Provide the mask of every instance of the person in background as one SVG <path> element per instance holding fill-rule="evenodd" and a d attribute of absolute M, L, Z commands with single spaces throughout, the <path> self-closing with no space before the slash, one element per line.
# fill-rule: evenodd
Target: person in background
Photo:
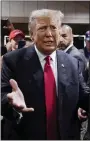
<path fill-rule="evenodd" d="M 18 45 L 19 41 L 24 41 L 25 40 L 25 36 L 23 32 L 20 30 L 18 29 L 14 29 L 16 30 L 12 30 L 9 35 L 9 40 L 11 40 L 7 43 L 6 47 L 8 52 L 9 51 L 10 51 L 18 49 Z"/>
<path fill-rule="evenodd" d="M 83 127 L 85 130 L 83 137 L 84 140 L 90 140 L 90 114 L 88 114 L 87 113 L 88 117 L 88 121 L 86 121 L 86 130 L 85 127 Z M 88 66 L 89 64 L 88 69 L 89 67 L 88 72 L 88 79 L 87 84 L 90 88 L 90 59 L 89 57 L 89 61 Z M 89 113 L 90 113 L 90 95 L 89 97 Z M 81 119 L 83 119 L 82 117 Z M 83 109 L 82 108 L 82 110 L 83 110 Z M 87 122 L 88 122 L 88 123 L 87 124 Z"/>
<path fill-rule="evenodd" d="M 7 53 L 7 50 L 5 46 L 1 44 L 1 50 L 0 63 L 0 73 L 2 68 L 2 63 L 3 55 Z M 0 115 L 0 119 L 1 123 L 0 121 L 1 125 L 1 132 L 2 130 L 1 134 L 1 138 L 3 138 L 3 133 L 4 121 L 4 117 Z M 2 42 L 1 41 L 1 43 L 2 43 Z"/>
<path fill-rule="evenodd" d="M 2 101 L 1 112 L 11 123 L 12 130 L 11 131 L 7 138 L 9 139 L 26 140 L 34 139 L 37 140 L 53 140 L 57 139 L 66 140 L 70 139 L 74 140 L 75 139 L 79 139 L 79 133 L 77 112 L 78 106 L 83 108 L 88 112 L 88 98 L 90 93 L 90 89 L 85 86 L 82 80 L 82 76 L 79 72 L 78 60 L 71 56 L 63 52 L 64 51 L 57 50 L 57 46 L 59 41 L 59 30 L 61 27 L 63 15 L 61 11 L 45 9 L 38 10 L 32 11 L 29 20 L 29 27 L 30 35 L 34 43 L 31 47 L 19 49 L 14 51 L 7 54 L 3 57 L 2 74 L 2 92 L 1 97 Z"/>
<path fill-rule="evenodd" d="M 7 52 L 12 51 L 12 45 L 10 41 L 8 41 L 5 46 L 6 46 Z"/>
<path fill-rule="evenodd" d="M 90 52 L 90 30 L 88 30 L 85 34 L 85 40 L 86 46 L 82 49 L 78 50 L 84 55 L 85 61 L 85 69 L 86 69 L 84 74 L 84 78 L 87 83 L 88 77 L 88 65 L 89 67 L 88 63 L 89 65 Z"/>
<path fill-rule="evenodd" d="M 89 113 L 88 115 L 88 125 L 87 130 L 84 136 L 84 140 L 90 140 L 90 115 Z M 90 57 L 89 59 L 89 64 L 88 75 L 88 79 L 87 83 L 90 88 Z M 89 112 L 90 114 L 90 95 L 89 97 Z"/>
<path fill-rule="evenodd" d="M 2 63 L 3 55 L 7 53 L 7 50 L 5 46 L 1 46 L 1 50 L 0 63 L 0 71 L 1 69 Z"/>
<path fill-rule="evenodd" d="M 5 45 L 4 44 L 4 36 L 7 35 L 8 36 L 12 30 L 13 31 L 15 29 L 13 25 L 10 20 L 11 19 L 6 18 L 6 19 L 1 18 L 1 47 L 4 47 L 2 48 L 1 49 L 1 55 L 5 55 L 3 53 L 4 50 L 5 52 L 6 53 L 8 51 Z M 5 50 L 6 50 L 7 51 L 5 51 Z"/>
<path fill-rule="evenodd" d="M 88 69 L 89 67 L 88 72 L 88 79 L 87 83 L 90 88 L 90 57 L 89 59 L 89 64 Z"/>
<path fill-rule="evenodd" d="M 89 115 L 86 111 L 81 108 L 79 108 L 78 112 L 78 116 L 80 119 L 80 120 L 84 121 L 82 124 L 81 135 L 81 139 L 88 140 L 90 140 L 90 114 Z M 88 67 L 88 77 L 87 84 L 90 88 L 90 57 L 89 60 L 87 67 Z M 89 112 L 90 113 L 90 97 L 89 95 Z M 81 114 L 82 113 L 84 114 Z"/>
<path fill-rule="evenodd" d="M 60 49 L 65 51 L 63 52 L 65 52 L 71 55 L 77 59 L 79 60 L 80 66 L 80 71 L 81 71 L 84 77 L 84 73 L 86 70 L 86 60 L 84 56 L 73 44 L 73 37 L 72 28 L 70 26 L 66 25 L 62 25 L 62 28 L 60 30 L 60 41 L 58 47 Z M 80 123 L 82 124 L 81 133 L 81 139 L 83 139 L 83 137 L 86 131 L 87 126 L 86 122 L 84 122 L 87 118 L 87 115 L 84 116 L 84 115 L 86 112 L 86 111 L 80 108 L 78 110 L 78 116 L 80 120 L 81 121 L 82 121 L 81 119 L 85 120 L 82 122 L 84 123 Z"/>
<path fill-rule="evenodd" d="M 33 43 L 34 42 L 30 39 L 32 38 L 25 38 L 26 43 L 25 46 L 26 47 L 30 47 Z"/>
<path fill-rule="evenodd" d="M 62 25 L 62 26 L 60 30 L 60 40 L 58 45 L 58 49 L 63 50 L 65 50 L 63 51 L 71 55 L 77 59 L 79 61 L 80 65 L 81 72 L 83 72 L 85 68 L 85 58 L 84 57 L 79 51 L 73 44 L 73 35 L 72 28 L 68 25 L 64 25 L 66 24 Z"/>
<path fill-rule="evenodd" d="M 90 52 L 90 30 L 88 30 L 85 34 L 85 40 L 86 46 L 82 49 L 80 49 L 80 52 L 84 55 L 85 61 L 85 70 L 83 75 L 84 77 L 85 82 L 88 84 L 89 74 L 90 71 L 89 68 L 90 70 L 89 66 Z M 88 117 L 86 111 L 81 108 L 79 108 L 78 112 L 78 116 L 81 121 L 83 121 L 82 124 L 81 135 L 81 139 L 85 139 L 86 138 L 90 139 L 90 132 L 87 132 L 88 128 L 88 122 L 90 127 L 90 122 L 89 124 L 90 120 L 89 122 L 87 118 Z"/>

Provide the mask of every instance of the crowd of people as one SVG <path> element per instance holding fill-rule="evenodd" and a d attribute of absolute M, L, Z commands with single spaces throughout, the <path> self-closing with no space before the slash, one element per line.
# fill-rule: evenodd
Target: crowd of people
<path fill-rule="evenodd" d="M 15 29 L 11 31 L 9 37 L 9 41 L 6 45 L 6 52 L 2 54 L 1 77 L 1 115 L 3 116 L 2 129 L 2 140 L 65 140 L 75 140 L 90 139 L 90 29 L 85 34 L 85 40 L 86 44 L 85 48 L 79 50 L 74 46 L 73 41 L 73 35 L 72 28 L 68 25 L 62 24 L 64 16 L 62 12 L 58 10 L 45 9 L 33 10 L 29 18 L 29 27 L 30 39 L 26 39 L 24 34 L 20 29 Z"/>
<path fill-rule="evenodd" d="M 30 46 L 33 42 L 32 41 L 30 38 L 25 38 L 25 37 L 24 33 L 20 30 L 18 29 L 14 29 L 14 30 L 10 32 L 9 39 L 9 40 L 5 46 L 4 45 L 4 49 L 5 47 L 6 49 L 5 53 L 11 51 L 16 50 L 16 49 Z M 3 46 L 1 51 L 4 52 L 3 49 Z M 3 52 L 2 55 L 4 54 Z"/>

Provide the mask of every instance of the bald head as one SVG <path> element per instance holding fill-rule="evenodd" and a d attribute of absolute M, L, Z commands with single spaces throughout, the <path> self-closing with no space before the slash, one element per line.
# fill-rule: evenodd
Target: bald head
<path fill-rule="evenodd" d="M 62 25 L 62 27 L 60 31 L 64 30 L 70 33 L 71 35 L 72 33 L 72 28 L 68 25 Z"/>
<path fill-rule="evenodd" d="M 73 37 L 72 28 L 71 27 L 67 25 L 63 25 L 60 30 L 60 36 L 59 49 L 65 50 L 73 41 Z"/>

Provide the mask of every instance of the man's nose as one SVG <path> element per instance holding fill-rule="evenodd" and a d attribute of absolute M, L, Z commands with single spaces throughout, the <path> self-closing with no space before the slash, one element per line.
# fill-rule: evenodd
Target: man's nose
<path fill-rule="evenodd" d="M 48 27 L 46 30 L 46 36 L 52 36 L 52 30 Z"/>
<path fill-rule="evenodd" d="M 64 37 L 60 36 L 60 42 L 63 42 L 63 38 Z"/>

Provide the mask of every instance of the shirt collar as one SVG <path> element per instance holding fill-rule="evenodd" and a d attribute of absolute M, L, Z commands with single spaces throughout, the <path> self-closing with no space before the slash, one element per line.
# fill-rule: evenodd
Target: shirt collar
<path fill-rule="evenodd" d="M 47 55 L 42 54 L 37 48 L 35 44 L 34 47 L 35 45 L 35 50 L 39 58 L 40 62 L 42 62 L 45 58 Z M 56 50 L 51 54 L 49 55 L 54 62 L 55 62 L 56 58 Z"/>
<path fill-rule="evenodd" d="M 66 52 L 67 52 L 69 48 L 70 49 L 73 45 L 73 40 L 68 47 L 63 51 Z"/>

